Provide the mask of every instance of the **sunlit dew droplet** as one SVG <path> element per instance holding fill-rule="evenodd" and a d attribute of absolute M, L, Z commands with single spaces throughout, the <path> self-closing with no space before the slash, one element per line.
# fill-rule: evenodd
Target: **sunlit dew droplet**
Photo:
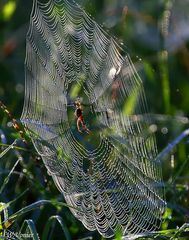
<path fill-rule="evenodd" d="M 107 108 L 107 112 L 110 114 L 113 114 L 113 110 L 109 108 Z"/>
<path fill-rule="evenodd" d="M 142 61 L 142 60 L 137 54 L 136 58 L 140 61 Z"/>
<path fill-rule="evenodd" d="M 175 160 L 174 155 L 171 155 L 171 167 L 174 168 L 175 166 Z"/>
<path fill-rule="evenodd" d="M 157 125 L 156 124 L 152 124 L 151 126 L 150 124 L 149 130 L 153 133 L 157 131 Z"/>
<path fill-rule="evenodd" d="M 74 35 L 75 31 L 73 25 L 69 24 L 66 25 L 66 30 L 68 34 L 73 35 Z"/>
<path fill-rule="evenodd" d="M 4 134 L 1 134 L 0 137 L 2 139 L 6 139 Z"/>
<path fill-rule="evenodd" d="M 8 122 L 7 125 L 7 127 L 12 127 L 12 122 Z"/>
<path fill-rule="evenodd" d="M 21 84 L 17 84 L 15 88 L 15 89 L 17 93 L 22 93 L 24 90 L 24 86 Z"/>
<path fill-rule="evenodd" d="M 162 134 L 167 134 L 168 132 L 168 128 L 167 127 L 163 127 L 161 130 Z"/>
<path fill-rule="evenodd" d="M 109 72 L 109 78 L 112 79 L 115 77 L 116 71 L 115 67 L 112 67 Z"/>
<path fill-rule="evenodd" d="M 187 117 L 183 117 L 181 121 L 183 124 L 188 124 L 189 123 L 189 119 Z"/>

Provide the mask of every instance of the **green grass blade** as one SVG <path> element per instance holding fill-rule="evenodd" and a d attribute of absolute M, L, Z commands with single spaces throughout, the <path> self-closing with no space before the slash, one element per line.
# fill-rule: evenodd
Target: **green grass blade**
<path fill-rule="evenodd" d="M 2 158 L 9 150 L 13 149 L 15 144 L 16 144 L 17 140 L 18 139 L 14 140 L 14 142 L 10 145 L 2 152 L 0 154 L 0 158 Z"/>
<path fill-rule="evenodd" d="M 34 210 L 40 207 L 45 205 L 46 204 L 51 204 L 55 206 L 55 207 L 59 206 L 63 206 L 65 207 L 77 209 L 79 212 L 79 209 L 75 208 L 64 203 L 57 202 L 48 200 L 42 200 L 38 201 L 21 209 L 12 215 L 10 216 L 8 220 L 3 222 L 3 223 L 5 227 L 6 228 L 7 228 L 14 223 L 15 220 L 19 217 L 26 213 Z"/>
<path fill-rule="evenodd" d="M 21 227 L 19 234 L 19 235 L 21 238 L 22 239 L 27 239 L 40 240 L 40 238 L 39 237 L 34 223 L 33 220 L 25 220 Z"/>
<path fill-rule="evenodd" d="M 170 84 L 168 68 L 168 62 L 167 64 L 168 58 L 167 53 L 166 51 L 162 51 L 160 54 L 160 70 L 162 85 L 163 99 L 164 103 L 165 111 L 167 114 L 170 114 L 171 103 L 169 102 L 171 101 L 170 98 Z"/>
<path fill-rule="evenodd" d="M 143 62 L 144 68 L 144 70 L 147 76 L 149 81 L 151 82 L 155 82 L 155 72 L 151 64 L 150 63 L 150 62 L 145 61 Z"/>
<path fill-rule="evenodd" d="M 55 207 L 60 206 L 70 208 L 78 211 L 82 213 L 82 210 L 78 208 L 67 204 L 63 202 L 59 202 L 56 200 L 51 200 L 51 205 L 52 203 Z"/>
<path fill-rule="evenodd" d="M 123 111 L 124 115 L 128 116 L 132 115 L 134 111 L 137 104 L 137 101 L 140 93 L 140 89 L 138 88 L 136 88 L 135 91 L 134 90 L 130 96 L 128 96 L 128 97 L 124 104 L 123 109 Z"/>
<path fill-rule="evenodd" d="M 0 143 L 0 146 L 5 147 L 10 147 L 11 145 L 11 149 L 22 150 L 20 151 L 28 152 L 32 151 L 26 148 L 15 146 L 11 144 L 12 145 Z"/>
<path fill-rule="evenodd" d="M 26 190 L 21 193 L 21 194 L 11 201 L 7 203 L 0 203 L 0 213 L 6 209 L 12 204 L 22 197 L 22 196 L 26 194 L 26 192 L 30 189 L 26 189 Z"/>
<path fill-rule="evenodd" d="M 3 219 L 7 220 L 8 218 L 8 211 L 6 207 L 7 204 L 3 203 L 0 203 L 0 235 L 1 237 L 4 232 L 4 227 L 2 221 L 2 216 L 3 218 Z"/>
<path fill-rule="evenodd" d="M 54 221 L 57 221 L 59 224 L 64 233 L 65 237 L 66 240 L 71 240 L 71 237 L 69 233 L 68 229 L 63 220 L 60 216 L 53 216 L 51 217 L 50 217 L 47 223 L 43 232 L 42 239 L 43 240 L 47 240 L 49 235 L 49 233 Z"/>
<path fill-rule="evenodd" d="M 0 189 L 0 195 L 2 193 L 10 179 L 10 178 L 16 167 L 22 158 L 19 157 L 18 159 L 10 171 L 8 175 L 5 179 Z"/>
<path fill-rule="evenodd" d="M 4 221 L 3 223 L 5 227 L 6 228 L 7 228 L 13 224 L 16 219 L 26 213 L 36 209 L 46 204 L 50 204 L 51 202 L 47 200 L 41 200 L 39 201 L 34 203 L 21 209 L 17 212 L 10 216 L 8 220 Z"/>

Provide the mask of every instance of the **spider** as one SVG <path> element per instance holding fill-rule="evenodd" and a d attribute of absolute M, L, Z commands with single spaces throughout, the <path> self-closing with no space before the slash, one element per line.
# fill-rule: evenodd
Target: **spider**
<path fill-rule="evenodd" d="M 74 102 L 75 109 L 76 107 L 75 111 L 75 115 L 77 120 L 77 128 L 80 133 L 82 133 L 81 129 L 80 128 L 80 123 L 82 126 L 83 130 L 85 130 L 89 135 L 90 131 L 87 127 L 84 121 L 83 116 L 83 111 L 81 102 L 79 98 Z"/>

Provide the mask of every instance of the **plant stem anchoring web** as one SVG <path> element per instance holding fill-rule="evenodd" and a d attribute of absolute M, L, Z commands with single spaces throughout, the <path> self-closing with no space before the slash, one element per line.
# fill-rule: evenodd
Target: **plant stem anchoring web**
<path fill-rule="evenodd" d="M 32 140 L 48 171 L 58 188 L 64 194 L 66 202 L 75 208 L 69 209 L 84 225 L 89 230 L 97 230 L 105 237 L 112 237 L 119 229 L 124 235 L 135 234 L 155 230 L 159 226 L 165 205 L 163 198 L 163 188 L 160 162 L 157 158 L 157 151 L 154 137 L 149 127 L 149 121 L 139 121 L 139 116 L 146 114 L 146 105 L 142 83 L 128 54 L 122 55 L 123 50 L 116 39 L 110 36 L 80 7 L 74 1 L 60 0 L 51 0 L 45 3 L 35 0 L 31 17 L 29 30 L 27 35 L 25 101 L 21 119 L 25 126 L 30 131 Z M 82 133 L 77 128 L 74 103 L 79 96 L 82 107 L 82 118 L 90 132 L 86 132 L 80 125 Z"/>

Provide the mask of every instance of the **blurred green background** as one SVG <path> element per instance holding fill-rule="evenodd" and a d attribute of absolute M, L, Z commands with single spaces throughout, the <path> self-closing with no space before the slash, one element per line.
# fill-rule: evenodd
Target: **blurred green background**
<path fill-rule="evenodd" d="M 147 101 L 156 130 L 157 142 L 159 152 L 187 128 L 189 124 L 188 114 L 189 110 L 189 0 L 167 0 L 78 0 L 77 2 L 88 12 L 92 15 L 95 20 L 106 29 L 110 35 L 115 36 L 120 43 L 124 43 L 126 51 L 129 53 L 144 84 Z M 35 224 L 36 230 L 43 239 L 70 239 L 97 239 L 102 239 L 97 233 L 88 232 L 72 215 L 66 206 L 61 206 L 60 202 L 64 202 L 63 196 L 59 193 L 34 150 L 26 151 L 15 149 L 10 151 L 0 159 L 0 202 L 6 203 L 15 200 L 8 209 L 10 215 L 34 202 L 44 199 L 50 200 L 52 204 L 49 204 L 23 215 L 19 213 L 11 229 L 15 233 L 22 225 L 25 219 L 32 219 Z M 18 121 L 22 111 L 24 95 L 24 69 L 25 47 L 25 38 L 28 27 L 30 14 L 32 6 L 32 1 L 20 0 L 0 0 L 0 99 L 7 107 Z M 189 222 L 189 160 L 188 137 L 186 137 L 162 160 L 163 166 L 163 176 L 165 183 L 166 198 L 168 203 L 161 230 L 175 229 Z M 0 131 L 2 144 L 11 144 L 19 135 L 11 126 L 9 117 L 1 110 L 0 115 Z M 63 231 L 61 225 L 56 224 L 50 217 L 58 214 L 62 217 Z M 10 171 L 19 157 L 23 158 L 15 167 L 13 174 L 4 182 Z M 172 239 L 188 239 L 188 232 Z M 16 199 L 22 192 L 29 189 L 20 199 Z M 166 235 L 168 239 L 175 234 Z M 2 152 L 7 146 L 1 146 Z M 4 218 L 5 210 L 1 212 Z M 64 231 L 68 234 L 66 238 Z M 49 226 L 45 225 L 49 221 Z"/>

